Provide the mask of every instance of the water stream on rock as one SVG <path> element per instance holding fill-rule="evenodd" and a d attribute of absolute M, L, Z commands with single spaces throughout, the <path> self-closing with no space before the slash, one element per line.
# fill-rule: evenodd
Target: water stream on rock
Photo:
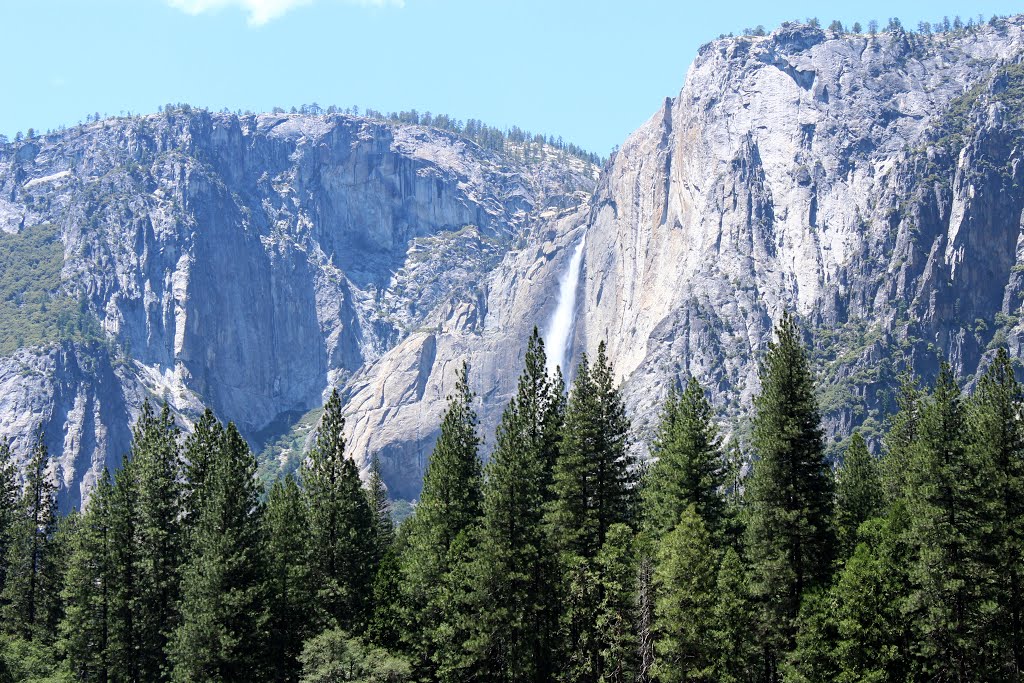
<path fill-rule="evenodd" d="M 585 235 L 576 246 L 567 269 L 559 280 L 558 302 L 549 322 L 545 336 L 545 345 L 547 349 L 547 371 L 552 375 L 557 367 L 562 367 L 563 374 L 567 375 L 564 365 L 574 325 L 578 282 L 580 276 L 585 239 Z"/>

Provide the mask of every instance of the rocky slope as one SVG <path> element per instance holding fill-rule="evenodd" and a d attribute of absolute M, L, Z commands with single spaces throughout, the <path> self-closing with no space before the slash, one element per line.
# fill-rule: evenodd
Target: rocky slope
<path fill-rule="evenodd" d="M 939 355 L 949 359 L 965 378 L 976 372 L 991 342 L 1006 338 L 1018 352 L 1016 318 L 1021 302 L 1018 244 L 1021 232 L 1021 117 L 1024 112 L 1021 19 L 959 35 L 925 36 L 897 32 L 879 36 L 841 37 L 810 28 L 785 27 L 767 37 L 721 41 L 704 46 L 688 74 L 682 92 L 627 141 L 604 176 L 585 224 L 588 235 L 579 348 L 591 349 L 604 337 L 643 420 L 667 377 L 695 374 L 728 410 L 747 405 L 757 386 L 755 357 L 770 335 L 771 324 L 785 307 L 799 312 L 811 330 L 828 384 L 822 398 L 836 438 L 864 419 L 873 427 L 891 405 L 893 381 L 906 360 L 918 374 L 932 375 Z"/>
<path fill-rule="evenodd" d="M 477 297 L 480 279 L 544 217 L 577 206 L 592 190 L 597 169 L 549 148 L 543 159 L 524 166 L 513 152 L 495 154 L 451 133 L 348 116 L 237 116 L 175 111 L 162 115 L 103 121 L 0 150 L 0 240 L 51 231 L 64 262 L 50 301 L 79 301 L 78 318 L 92 320 L 96 334 L 41 334 L 19 341 L 0 363 L 0 434 L 10 435 L 23 455 L 35 429 L 42 428 L 53 453 L 65 507 L 77 504 L 103 464 L 116 466 L 130 439 L 129 423 L 145 395 L 168 401 L 186 427 L 204 403 L 239 426 L 253 443 L 272 437 L 322 401 L 325 390 L 377 360 L 408 335 L 433 325 L 432 311 Z M 3 325 L 9 338 L 28 318 L 25 307 L 7 310 Z"/>
<path fill-rule="evenodd" d="M 996 345 L 1006 343 L 1020 357 L 1024 256 L 1021 234 L 1024 97 L 1024 21 L 1019 18 L 955 35 L 840 36 L 809 27 L 785 26 L 769 36 L 720 40 L 702 47 L 682 90 L 626 141 L 603 172 L 593 199 L 573 214 L 552 223 L 525 249 L 509 254 L 487 280 L 487 297 L 442 315 L 441 334 L 414 335 L 359 373 L 350 385 L 355 441 L 364 452 L 381 452 L 402 492 L 413 494 L 456 359 L 469 358 L 474 386 L 480 395 L 487 434 L 512 390 L 523 342 L 532 324 L 548 325 L 558 286 L 575 246 L 586 236 L 568 364 L 606 339 L 641 438 L 651 430 L 667 386 L 694 374 L 710 390 L 727 428 L 742 439 L 747 425 L 734 419 L 747 411 L 758 387 L 756 358 L 770 338 L 773 322 L 785 308 L 796 311 L 805 323 L 823 375 L 822 401 L 833 445 L 861 423 L 870 438 L 893 407 L 898 375 L 906 369 L 930 377 L 946 357 L 968 384 Z M 436 360 L 426 381 L 416 362 L 426 351 Z"/>
<path fill-rule="evenodd" d="M 102 462 L 115 462 L 127 439 L 126 423 L 145 394 L 167 398 L 185 422 L 206 401 L 255 441 L 283 438 L 291 447 L 270 454 L 292 465 L 326 387 L 340 385 L 347 400 L 349 441 L 359 459 L 378 453 L 394 497 L 414 498 L 456 368 L 467 360 L 487 437 L 514 387 L 525 338 L 536 324 L 548 335 L 561 290 L 577 295 L 564 358 L 567 367 L 606 339 L 641 436 L 649 430 L 666 387 L 692 373 L 709 388 L 728 428 L 743 436 L 742 415 L 757 389 L 756 357 L 770 338 L 772 322 L 786 308 L 801 314 L 825 379 L 821 397 L 834 443 L 860 423 L 870 436 L 891 408 L 898 373 L 906 367 L 930 376 L 945 356 L 968 384 L 998 343 L 1022 353 L 1024 150 L 1024 20 L 1016 18 L 956 34 L 851 36 L 788 24 L 768 36 L 724 39 L 703 46 L 680 91 L 620 147 L 593 186 L 593 168 L 555 156 L 530 168 L 447 133 L 350 117 L 232 116 L 181 113 L 97 124 L 0 151 L 0 227 L 11 233 L 42 225 L 57 225 L 64 255 L 60 293 L 97 321 L 101 333 L 57 345 L 29 344 L 0 361 L 0 432 L 14 433 L 22 447 L 40 422 L 60 457 L 54 468 L 74 502 Z M 580 278 L 558 287 L 582 242 Z"/>

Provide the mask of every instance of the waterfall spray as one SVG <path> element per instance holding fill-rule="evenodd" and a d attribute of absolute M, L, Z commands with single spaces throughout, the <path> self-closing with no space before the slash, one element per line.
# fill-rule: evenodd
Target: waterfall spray
<path fill-rule="evenodd" d="M 547 348 L 547 371 L 552 375 L 557 367 L 562 367 L 563 374 L 567 374 L 564 365 L 574 325 L 577 291 L 581 268 L 585 236 L 577 245 L 570 260 L 568 269 L 564 272 L 559 281 L 558 302 L 549 322 L 545 338 L 545 344 Z"/>

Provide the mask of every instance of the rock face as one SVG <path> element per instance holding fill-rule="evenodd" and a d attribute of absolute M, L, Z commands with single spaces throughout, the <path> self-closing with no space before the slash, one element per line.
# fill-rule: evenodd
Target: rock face
<path fill-rule="evenodd" d="M 968 385 L 1000 343 L 1019 357 L 1024 349 L 1024 241 L 1021 236 L 1024 201 L 1024 20 L 1016 18 L 956 34 L 849 36 L 788 24 L 768 36 L 719 40 L 702 47 L 681 91 L 625 142 L 599 175 L 583 162 L 555 154 L 529 166 L 442 131 L 348 117 L 175 114 L 98 123 L 0 150 L 0 228 L 12 233 L 43 222 L 59 225 L 65 260 L 61 286 L 98 317 L 107 342 L 37 345 L 0 360 L 0 431 L 14 435 L 21 453 L 40 423 L 56 453 L 55 471 L 74 505 L 104 462 L 115 464 L 128 442 L 127 424 L 145 395 L 166 398 L 186 423 L 205 402 L 257 442 L 279 433 L 320 402 L 327 387 L 340 386 L 347 402 L 349 442 L 357 458 L 379 453 L 392 496 L 413 499 L 459 364 L 468 362 L 487 440 L 516 383 L 525 339 L 535 324 L 546 334 L 573 252 L 584 243 L 565 364 L 571 366 L 606 339 L 640 435 L 650 428 L 667 387 L 693 374 L 709 389 L 727 427 L 743 436 L 742 415 L 757 390 L 757 357 L 770 338 L 773 321 L 787 308 L 800 314 L 823 375 L 822 404 L 834 444 L 860 424 L 870 437 L 892 408 L 897 374 L 906 367 L 928 377 L 946 357 Z"/>
<path fill-rule="evenodd" d="M 510 152 L 492 153 L 459 136 L 418 126 L 394 125 L 351 116 L 237 116 L 174 112 L 162 115 L 95 123 L 0 150 L 0 229 L 13 234 L 44 223 L 58 226 L 64 254 L 60 294 L 75 297 L 99 320 L 105 344 L 41 341 L 0 361 L 0 432 L 14 437 L 16 451 L 25 454 L 35 429 L 42 428 L 53 453 L 64 506 L 77 504 L 104 464 L 116 466 L 130 441 L 129 422 L 145 396 L 168 401 L 186 427 L 205 402 L 257 442 L 321 403 L 328 386 L 339 385 L 412 334 L 431 327 L 433 311 L 477 298 L 481 277 L 545 215 L 575 207 L 592 191 L 597 169 L 551 148 L 527 167 Z M 425 352 L 419 372 L 430 373 L 435 356 Z"/>
<path fill-rule="evenodd" d="M 1018 247 L 1024 194 L 1021 187 L 1022 23 L 1019 19 L 970 34 L 930 37 L 899 32 L 874 37 L 835 36 L 812 28 L 786 26 L 769 36 L 718 41 L 702 48 L 681 93 L 626 141 L 603 176 L 585 223 L 588 236 L 577 349 L 591 350 L 605 338 L 641 423 L 649 421 L 665 380 L 697 375 L 727 413 L 748 405 L 757 385 L 755 358 L 770 337 L 772 323 L 785 308 L 795 310 L 808 325 L 827 381 L 822 401 L 836 438 L 866 419 L 874 428 L 892 405 L 892 385 L 905 360 L 918 374 L 933 375 L 941 355 L 964 377 L 976 373 L 995 335 L 1004 335 L 1018 351 L 1016 319 L 1021 302 Z"/>
<path fill-rule="evenodd" d="M 808 27 L 785 26 L 769 36 L 719 40 L 702 48 L 680 92 L 628 139 L 604 170 L 590 202 L 537 230 L 527 247 L 507 255 L 486 282 L 486 297 L 442 316 L 441 335 L 412 337 L 363 370 L 349 386 L 355 439 L 362 452 L 379 452 L 401 493 L 412 496 L 450 385 L 452 363 L 468 358 L 473 386 L 480 395 L 484 434 L 489 436 L 513 389 L 526 336 L 533 324 L 546 325 L 555 306 L 558 280 L 584 235 L 583 269 L 567 365 L 605 340 L 625 390 L 642 449 L 667 388 L 693 374 L 710 391 L 727 429 L 744 438 L 746 413 L 758 388 L 756 360 L 771 337 L 773 322 L 785 309 L 796 311 L 806 326 L 823 378 L 821 401 L 833 447 L 859 424 L 871 438 L 894 407 L 899 374 L 906 369 L 931 378 L 944 357 L 969 384 L 997 345 L 1006 343 L 1018 358 L 1022 351 L 1020 316 L 1024 268 L 1022 154 L 1024 138 L 1024 21 L 1019 18 L 955 35 L 840 36 Z M 435 361 L 426 381 L 417 360 L 426 348 Z"/>

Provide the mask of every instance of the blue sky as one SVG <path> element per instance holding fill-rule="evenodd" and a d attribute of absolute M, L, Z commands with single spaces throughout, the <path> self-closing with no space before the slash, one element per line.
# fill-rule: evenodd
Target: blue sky
<path fill-rule="evenodd" d="M 824 2 L 799 1 L 581 0 L 0 0 L 0 63 L 4 64 L 0 105 L 0 133 L 73 125 L 90 113 L 151 112 L 164 102 L 186 102 L 211 108 L 264 110 L 308 103 L 368 106 L 385 111 L 411 108 L 556 134 L 603 155 L 648 118 L 666 96 L 677 95 L 697 47 L 711 38 L 760 24 L 770 28 L 785 20 L 817 16 L 824 24 L 836 18 L 848 23 L 897 16 L 910 25 L 948 15 L 1007 14 L 1022 10 L 1019 0 L 968 0 Z"/>

